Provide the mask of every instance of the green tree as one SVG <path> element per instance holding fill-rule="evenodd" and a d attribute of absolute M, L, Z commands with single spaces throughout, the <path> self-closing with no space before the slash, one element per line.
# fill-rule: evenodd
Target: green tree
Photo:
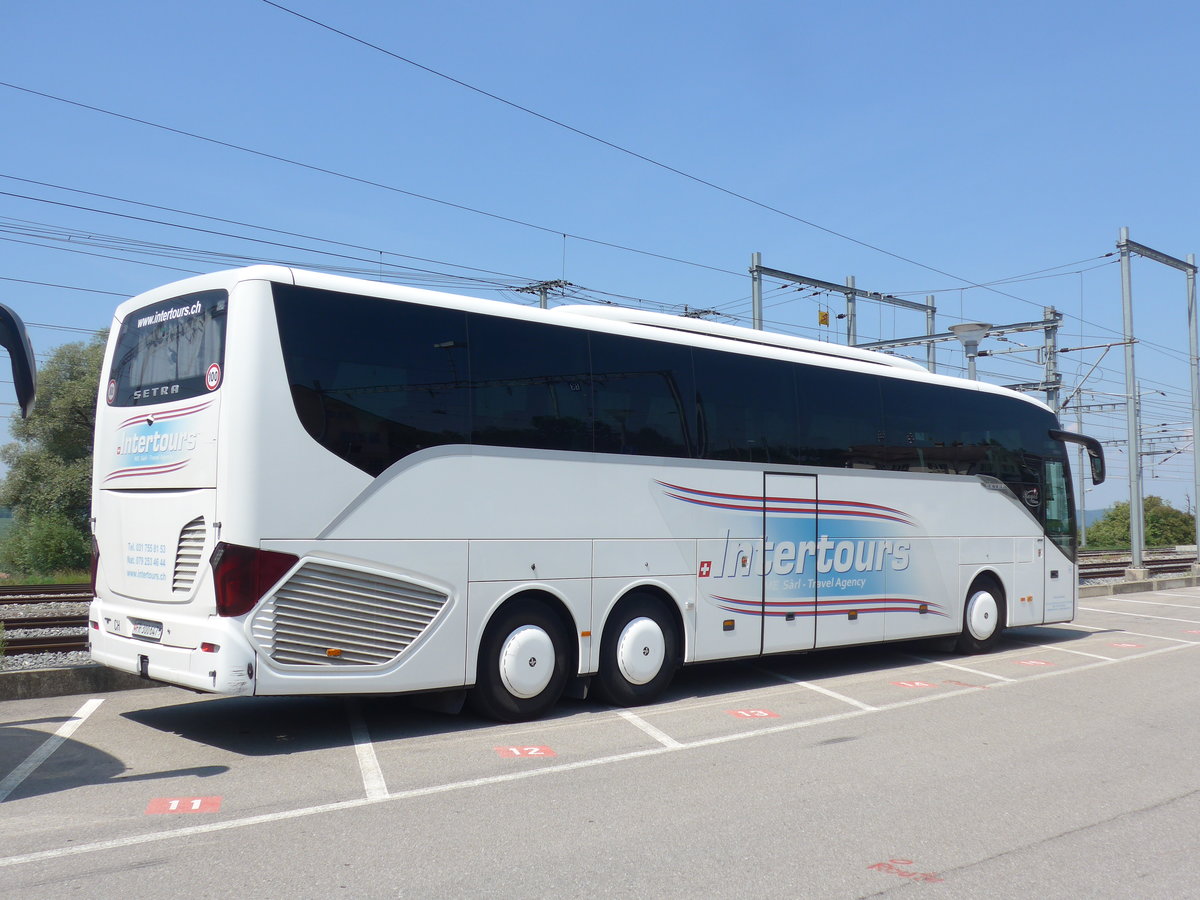
<path fill-rule="evenodd" d="M 90 341 L 60 345 L 38 372 L 38 404 L 28 419 L 14 417 L 11 429 L 16 441 L 0 447 L 0 458 L 8 467 L 8 473 L 0 487 L 0 505 L 13 508 L 15 524 L 0 548 L 0 565 L 24 573 L 48 573 L 65 568 L 86 568 L 90 546 L 88 524 L 95 407 L 106 336 L 102 333 Z"/>
<path fill-rule="evenodd" d="M 1150 547 L 1170 546 L 1193 543 L 1195 539 L 1195 517 L 1175 508 L 1157 496 L 1147 496 L 1143 501 L 1146 545 Z M 1117 503 L 1087 531 L 1088 546 L 1094 548 L 1128 548 L 1130 544 L 1130 526 L 1129 503 Z"/>

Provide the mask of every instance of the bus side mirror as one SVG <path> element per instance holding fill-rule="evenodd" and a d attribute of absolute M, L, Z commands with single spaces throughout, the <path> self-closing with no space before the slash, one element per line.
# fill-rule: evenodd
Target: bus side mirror
<path fill-rule="evenodd" d="M 25 327 L 19 316 L 5 305 L 0 304 L 0 344 L 9 352 L 17 400 L 23 417 L 27 417 L 33 410 L 36 392 L 36 365 L 33 350 Z"/>
<path fill-rule="evenodd" d="M 1049 436 L 1055 440 L 1073 443 L 1083 446 L 1088 454 L 1093 484 L 1100 485 L 1106 480 L 1106 470 L 1103 450 L 1099 441 L 1087 436 L 1055 429 L 1050 429 Z"/>

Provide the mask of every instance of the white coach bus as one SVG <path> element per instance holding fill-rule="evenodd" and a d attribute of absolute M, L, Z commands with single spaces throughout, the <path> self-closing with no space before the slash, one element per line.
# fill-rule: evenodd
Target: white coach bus
<path fill-rule="evenodd" d="M 1098 483 L 1104 464 L 1097 442 L 1065 432 L 1047 406 L 1007 389 L 931 374 L 917 364 L 872 352 L 689 319 L 616 308 L 537 309 L 284 268 L 259 266 L 187 279 L 135 297 L 116 310 L 97 404 L 93 506 L 97 558 L 90 630 L 93 658 L 115 668 L 201 691 L 243 695 L 445 692 L 502 721 L 537 717 L 566 693 L 630 706 L 657 698 L 682 664 L 949 635 L 966 651 L 988 650 L 1006 626 L 1069 621 L 1076 607 L 1075 521 L 1065 440 L 1086 445 Z"/>

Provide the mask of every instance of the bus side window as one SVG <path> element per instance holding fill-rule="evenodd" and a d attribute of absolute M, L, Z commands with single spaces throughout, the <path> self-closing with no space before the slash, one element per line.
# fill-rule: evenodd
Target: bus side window
<path fill-rule="evenodd" d="M 327 450 L 374 476 L 401 458 L 426 447 L 465 442 L 469 439 L 465 316 L 462 312 L 413 304 L 399 304 L 377 299 L 276 283 L 273 287 L 283 356 L 297 418 L 311 436 Z"/>
<path fill-rule="evenodd" d="M 702 447 L 705 458 L 758 462 L 793 463 L 799 461 L 796 446 L 797 413 L 794 382 L 791 365 L 779 361 L 697 349 L 693 354 L 696 362 L 697 401 L 702 429 Z"/>
<path fill-rule="evenodd" d="M 694 392 L 691 349 L 677 345 L 633 339 L 624 336 L 593 333 L 590 339 L 595 416 L 595 452 L 624 454 L 684 457 L 692 456 L 688 407 Z"/>
<path fill-rule="evenodd" d="M 798 402 L 798 462 L 809 465 L 854 468 L 883 468 L 885 463 L 881 445 L 883 432 L 880 386 L 881 379 L 877 376 L 817 366 L 797 366 L 795 380 Z"/>
<path fill-rule="evenodd" d="M 496 316 L 471 314 L 468 319 L 472 416 L 472 443 L 477 444 L 562 450 L 592 450 L 592 423 L 588 336 L 584 331 Z"/>

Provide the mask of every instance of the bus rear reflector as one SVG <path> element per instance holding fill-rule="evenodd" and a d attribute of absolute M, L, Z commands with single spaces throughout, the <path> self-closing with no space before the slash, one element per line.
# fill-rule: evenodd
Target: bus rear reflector
<path fill-rule="evenodd" d="M 229 617 L 240 616 L 252 610 L 267 592 L 298 560 L 298 556 L 221 542 L 216 545 L 211 560 L 214 577 L 217 611 L 219 615 Z"/>
<path fill-rule="evenodd" d="M 99 558 L 99 551 L 98 544 L 94 535 L 91 538 L 90 575 L 90 588 L 92 597 L 97 597 L 97 582 Z"/>

